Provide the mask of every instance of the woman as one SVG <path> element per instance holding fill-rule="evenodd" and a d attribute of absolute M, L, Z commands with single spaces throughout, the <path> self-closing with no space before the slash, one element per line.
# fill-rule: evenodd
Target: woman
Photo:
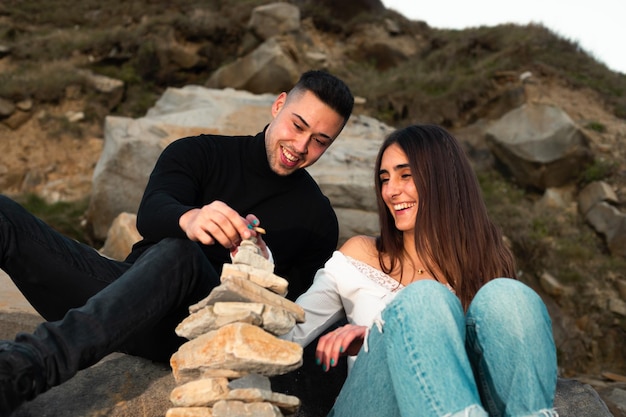
<path fill-rule="evenodd" d="M 316 361 L 326 370 L 337 364 L 340 355 L 354 355 L 349 358 L 349 374 L 330 416 L 557 416 L 552 408 L 557 376 L 556 356 L 549 315 L 539 296 L 515 278 L 514 258 L 503 242 L 500 232 L 489 218 L 472 167 L 456 139 L 440 126 L 418 125 L 396 131 L 383 142 L 376 161 L 375 182 L 381 231 L 379 237 L 356 236 L 348 240 L 318 272 L 310 289 L 296 300 L 306 311 L 306 322 L 298 325 L 285 337 L 306 346 L 339 318 L 346 317 L 348 324 L 321 337 L 316 350 Z"/>

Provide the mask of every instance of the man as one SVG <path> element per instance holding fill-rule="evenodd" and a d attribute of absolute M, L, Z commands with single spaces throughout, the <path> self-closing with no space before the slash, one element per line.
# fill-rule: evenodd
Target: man
<path fill-rule="evenodd" d="M 184 340 L 175 335 L 174 329 L 188 314 L 188 306 L 205 297 L 218 284 L 222 264 L 230 261 L 229 254 L 242 240 L 254 235 L 253 226 L 262 223 L 268 234 L 263 238 L 273 256 L 277 274 L 290 280 L 289 298 L 294 299 L 310 285 L 315 271 L 323 265 L 336 247 L 338 235 L 337 219 L 328 200 L 304 168 L 316 162 L 339 134 L 350 116 L 354 101 L 349 89 L 341 80 L 321 70 L 304 73 L 289 94 L 281 93 L 271 107 L 272 122 L 258 135 L 228 137 L 208 135 L 180 139 L 167 147 L 159 158 L 151 175 L 138 211 L 137 226 L 142 238 L 124 262 L 104 258 L 92 248 L 60 235 L 7 197 L 0 197 L 0 266 L 47 322 L 40 324 L 33 334 L 19 333 L 13 341 L 0 342 L 0 416 L 8 415 L 20 404 L 69 379 L 79 370 L 91 366 L 110 353 L 120 351 L 159 361 L 167 361 Z"/>

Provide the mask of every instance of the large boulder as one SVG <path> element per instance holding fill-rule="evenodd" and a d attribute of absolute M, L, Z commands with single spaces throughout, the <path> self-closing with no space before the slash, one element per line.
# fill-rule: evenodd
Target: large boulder
<path fill-rule="evenodd" d="M 509 112 L 490 126 L 485 133 L 486 142 L 496 158 L 507 168 L 519 184 L 543 190 L 550 187 L 558 187 L 566 184 L 577 177 L 592 157 L 588 144 L 588 138 L 562 109 L 551 105 L 527 103 Z"/>
<path fill-rule="evenodd" d="M 163 416 L 171 405 L 169 394 L 176 384 L 168 364 L 159 364 L 137 357 L 116 353 L 110 355 L 97 364 L 80 372 L 76 376 L 65 383 L 48 391 L 17 409 L 11 417 L 40 417 L 44 416 L 65 417 L 92 417 Z"/>
<path fill-rule="evenodd" d="M 170 143 L 178 138 L 202 133 L 227 135 L 256 134 L 271 120 L 270 108 L 276 96 L 268 94 L 257 95 L 243 91 L 210 89 L 198 86 L 187 86 L 183 88 L 169 88 L 145 117 L 137 119 L 118 117 L 107 117 L 104 130 L 105 140 L 103 151 L 94 171 L 92 194 L 86 218 L 95 238 L 104 240 L 114 219 L 122 212 L 136 213 L 148 178 L 161 151 Z M 389 126 L 367 116 L 352 116 L 339 137 L 318 162 L 307 169 L 318 182 L 337 210 L 340 224 L 342 241 L 356 232 L 374 234 L 378 228 L 373 187 L 373 171 L 374 161 L 378 148 L 384 137 L 394 130 Z M 359 212 L 358 221 L 354 221 L 355 209 Z"/>
<path fill-rule="evenodd" d="M 232 88 L 244 90 L 259 94 L 266 93 L 278 93 L 287 90 L 297 82 L 300 72 L 295 62 L 276 39 L 271 38 L 243 57 L 237 59 L 231 63 L 219 68 L 210 76 L 205 85 L 210 88 Z"/>
<path fill-rule="evenodd" d="M 178 138 L 206 133 L 227 135 L 255 133 L 263 128 L 271 119 L 270 107 L 275 97 L 270 95 L 255 95 L 247 92 L 228 90 L 211 90 L 197 86 L 189 86 L 182 88 L 169 88 L 143 118 L 136 119 L 109 116 L 105 119 L 104 132 L 104 147 L 94 171 L 90 201 L 86 216 L 88 224 L 95 239 L 104 240 L 114 219 L 122 212 L 136 213 L 149 176 L 159 155 L 167 145 Z"/>
<path fill-rule="evenodd" d="M 275 3 L 259 6 L 253 9 L 250 20 L 248 24 L 249 28 L 259 39 L 266 40 L 276 36 L 299 30 L 300 28 L 300 9 L 292 4 L 282 3 Z"/>
<path fill-rule="evenodd" d="M 386 27 L 379 24 L 365 24 L 359 27 L 346 42 L 346 55 L 358 61 L 366 61 L 372 63 L 378 70 L 383 71 L 399 65 L 420 52 L 429 46 L 429 44 L 425 37 L 420 36 L 407 33 L 395 32 L 393 26 L 393 21 L 389 21 L 389 25 Z"/>
<path fill-rule="evenodd" d="M 585 215 L 586 221 L 598 232 L 604 236 L 610 251 L 612 255 L 626 257 L 626 213 L 622 212 L 615 207 L 605 202 L 599 202 L 592 207 Z"/>

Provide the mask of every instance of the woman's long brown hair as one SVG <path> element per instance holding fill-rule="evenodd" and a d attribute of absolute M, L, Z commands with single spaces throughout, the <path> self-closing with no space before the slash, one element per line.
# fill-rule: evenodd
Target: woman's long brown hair
<path fill-rule="evenodd" d="M 381 266 L 387 274 L 397 266 L 401 267 L 404 253 L 403 234 L 395 226 L 394 220 L 382 198 L 379 174 L 383 152 L 395 142 L 406 153 L 419 198 L 415 228 L 415 247 L 425 266 L 437 280 L 442 281 L 442 274 L 455 291 L 466 310 L 477 292 L 486 282 L 499 277 L 516 278 L 514 257 L 504 242 L 498 227 L 490 220 L 477 179 L 468 159 L 456 138 L 440 126 L 424 124 L 411 126 L 395 131 L 383 143 L 376 158 L 375 184 L 381 233 L 376 242 Z M 383 257 L 390 261 L 384 264 Z"/>

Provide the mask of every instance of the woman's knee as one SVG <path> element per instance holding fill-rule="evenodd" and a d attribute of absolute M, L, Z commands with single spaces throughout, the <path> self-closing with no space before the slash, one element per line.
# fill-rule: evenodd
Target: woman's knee
<path fill-rule="evenodd" d="M 524 310 L 536 311 L 545 309 L 543 302 L 537 293 L 528 286 L 520 281 L 508 278 L 499 278 L 490 281 L 480 289 L 472 301 L 470 306 L 470 310 L 484 309 L 492 311 L 496 313 L 510 313 L 512 308 L 522 308 Z"/>
<path fill-rule="evenodd" d="M 487 283 L 480 289 L 471 303 L 467 313 L 468 319 L 477 323 L 489 321 L 491 328 L 498 328 L 506 330 L 506 334 L 514 334 L 516 328 L 521 333 L 532 331 L 532 326 L 547 327 L 551 326 L 550 318 L 544 303 L 538 294 L 528 286 L 517 280 L 506 278 L 498 278 Z"/>

